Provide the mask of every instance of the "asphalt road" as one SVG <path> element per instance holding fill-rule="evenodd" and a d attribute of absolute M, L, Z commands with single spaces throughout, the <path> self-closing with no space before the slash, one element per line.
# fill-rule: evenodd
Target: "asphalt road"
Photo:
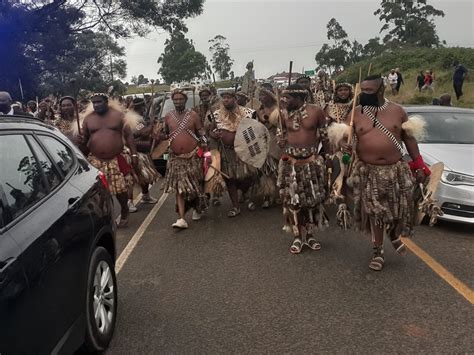
<path fill-rule="evenodd" d="M 211 208 L 200 222 L 191 222 L 188 231 L 175 231 L 170 226 L 176 219 L 173 196 L 169 195 L 140 238 L 135 235 L 136 246 L 127 257 L 118 275 L 119 289 L 119 313 L 115 335 L 108 354 L 177 353 L 451 353 L 474 353 L 474 308 L 472 303 L 443 279 L 426 263 L 410 251 L 406 257 L 397 256 L 387 242 L 385 269 L 381 272 L 373 272 L 367 267 L 371 256 L 371 244 L 367 238 L 355 232 L 344 232 L 333 226 L 320 234 L 322 251 L 312 251 L 306 248 L 300 255 L 289 254 L 291 237 L 281 231 L 282 219 L 280 208 L 244 212 L 234 220 L 225 217 L 230 204 L 225 200 L 223 206 Z M 420 226 L 413 242 L 449 272 L 465 285 L 468 292 L 474 290 L 474 228 L 441 222 L 437 227 Z M 148 214 L 159 209 L 140 205 L 140 211 L 132 216 L 129 228 L 118 233 L 119 253 L 123 250 Z M 162 194 L 154 188 L 155 197 Z"/>

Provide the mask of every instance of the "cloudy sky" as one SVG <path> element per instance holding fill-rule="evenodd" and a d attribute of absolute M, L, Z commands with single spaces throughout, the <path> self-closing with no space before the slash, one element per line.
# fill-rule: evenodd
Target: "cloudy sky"
<path fill-rule="evenodd" d="M 245 64 L 253 59 L 257 78 L 265 78 L 283 70 L 288 70 L 288 64 L 291 59 L 294 63 L 294 71 L 314 69 L 315 65 L 314 56 L 326 40 L 326 24 L 332 17 L 336 18 L 349 35 L 350 40 L 355 39 L 364 44 L 371 38 L 378 35 L 381 24 L 373 13 L 380 4 L 380 0 L 329 0 L 205 0 L 202 16 L 186 20 L 189 30 L 186 36 L 194 41 L 196 49 L 210 59 L 208 40 L 219 34 L 225 36 L 230 46 L 230 57 L 235 60 L 233 68 L 236 75 L 242 75 L 245 71 Z M 474 0 L 427 0 L 430 4 L 445 12 L 445 17 L 436 20 L 438 36 L 452 46 L 474 47 Z M 156 78 L 158 69 L 157 59 L 163 51 L 167 33 L 156 31 L 143 38 L 135 38 L 120 42 L 126 48 L 128 68 L 128 78 L 142 74 L 149 78 Z"/>

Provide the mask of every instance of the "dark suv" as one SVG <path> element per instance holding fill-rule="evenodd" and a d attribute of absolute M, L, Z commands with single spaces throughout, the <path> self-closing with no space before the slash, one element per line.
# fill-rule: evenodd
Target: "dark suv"
<path fill-rule="evenodd" d="M 101 351 L 107 347 L 113 335 L 117 313 L 117 286 L 114 268 L 116 254 L 115 243 L 116 226 L 113 216 L 112 198 L 108 191 L 105 177 L 89 164 L 80 151 L 63 135 L 56 129 L 34 119 L 0 115 L 0 354 L 35 353 L 71 353 L 79 348 L 90 351 Z"/>

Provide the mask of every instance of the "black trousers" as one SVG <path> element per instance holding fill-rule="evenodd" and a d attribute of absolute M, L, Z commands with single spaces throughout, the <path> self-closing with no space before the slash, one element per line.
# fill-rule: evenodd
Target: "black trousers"
<path fill-rule="evenodd" d="M 456 96 L 458 100 L 463 95 L 462 88 L 463 84 L 463 80 L 459 80 L 461 81 L 453 81 L 453 85 Z"/>

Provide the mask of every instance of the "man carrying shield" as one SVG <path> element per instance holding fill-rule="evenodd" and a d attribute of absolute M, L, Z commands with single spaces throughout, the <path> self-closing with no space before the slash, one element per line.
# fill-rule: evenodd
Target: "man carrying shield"
<path fill-rule="evenodd" d="M 256 112 L 248 108 L 237 105 L 235 92 L 231 90 L 222 93 L 222 104 L 220 108 L 214 112 L 215 124 L 214 129 L 210 131 L 211 138 L 223 141 L 219 148 L 222 160 L 221 165 L 222 172 L 225 177 L 225 181 L 233 207 L 228 213 L 228 217 L 235 217 L 241 213 L 238 198 L 238 190 L 240 190 L 244 196 L 254 182 L 256 174 L 256 168 L 244 162 L 237 156 L 234 145 L 237 129 L 242 120 L 247 119 L 251 119 Z M 251 201 L 247 201 L 247 207 L 251 210 L 255 209 L 255 204 Z"/>
<path fill-rule="evenodd" d="M 321 246 L 314 236 L 316 230 L 326 226 L 328 222 L 323 205 L 326 198 L 326 169 L 323 158 L 318 155 L 318 147 L 321 142 L 327 153 L 328 146 L 325 115 L 321 109 L 315 105 L 305 104 L 307 90 L 298 84 L 288 86 L 282 93 L 287 101 L 287 111 L 282 122 L 282 126 L 286 136 L 281 137 L 280 144 L 285 149 L 279 164 L 278 185 L 283 203 L 283 212 L 286 220 L 285 231 L 293 233 L 294 239 L 290 249 L 290 253 L 297 254 L 301 252 L 303 245 L 307 245 L 313 250 L 320 250 Z"/>

